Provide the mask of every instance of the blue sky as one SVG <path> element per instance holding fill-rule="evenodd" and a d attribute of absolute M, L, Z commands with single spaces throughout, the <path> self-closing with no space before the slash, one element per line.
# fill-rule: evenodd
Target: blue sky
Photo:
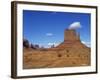
<path fill-rule="evenodd" d="M 90 46 L 90 30 L 91 30 L 90 28 L 91 24 L 90 26 L 91 15 L 87 13 L 79 13 L 61 12 L 45 11 L 37 11 L 27 10 L 23 10 L 23 37 L 29 40 L 29 42 L 35 44 L 39 44 L 41 46 L 48 47 L 53 44 L 57 45 L 58 44 L 64 40 L 64 30 L 68 28 L 72 23 L 76 22 L 80 22 L 81 28 L 77 29 L 77 32 L 81 33 L 80 34 L 81 41 L 86 44 Z"/>

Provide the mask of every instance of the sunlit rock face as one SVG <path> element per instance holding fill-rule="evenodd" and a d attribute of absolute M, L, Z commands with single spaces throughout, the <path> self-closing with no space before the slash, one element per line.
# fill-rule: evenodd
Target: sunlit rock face
<path fill-rule="evenodd" d="M 90 61 L 91 63 L 91 57 L 90 59 L 91 54 L 89 53 L 91 53 L 91 49 L 82 43 L 80 39 L 80 34 L 75 31 L 75 29 L 66 29 L 64 32 L 64 41 L 57 46 L 52 48 L 44 49 L 37 49 L 39 50 L 33 49 L 28 49 L 24 48 L 23 52 L 24 50 L 23 66 L 24 69 L 41 68 L 47 68 L 62 67 L 73 67 L 78 66 L 76 67 L 81 66 L 89 66 L 91 65 Z"/>
<path fill-rule="evenodd" d="M 75 41 L 80 40 L 80 37 L 78 33 L 75 33 L 77 32 L 73 29 L 66 29 L 64 32 L 64 41 Z"/>

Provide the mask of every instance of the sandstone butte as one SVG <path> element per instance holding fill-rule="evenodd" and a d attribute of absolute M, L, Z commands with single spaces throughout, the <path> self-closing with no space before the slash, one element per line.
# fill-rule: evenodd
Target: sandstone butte
<path fill-rule="evenodd" d="M 73 29 L 66 29 L 64 32 L 64 41 L 57 46 L 52 48 L 48 48 L 47 50 L 47 48 L 43 49 L 36 49 L 24 48 L 23 53 L 23 69 L 27 69 L 42 68 L 50 68 L 65 67 L 74 67 L 85 66 L 89 66 L 91 65 L 90 61 L 91 63 L 91 57 L 90 59 L 91 54 L 89 53 L 91 53 L 91 49 L 82 43 L 80 39 L 80 34 L 78 33 Z"/>

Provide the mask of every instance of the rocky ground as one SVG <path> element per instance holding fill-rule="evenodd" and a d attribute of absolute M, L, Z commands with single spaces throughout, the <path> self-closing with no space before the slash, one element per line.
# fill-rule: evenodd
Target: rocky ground
<path fill-rule="evenodd" d="M 90 65 L 90 49 L 86 48 L 88 49 L 83 49 L 83 48 L 79 50 L 80 49 L 75 48 L 77 49 L 74 48 L 73 50 L 72 48 L 70 49 L 54 50 L 50 50 L 46 49 L 41 50 L 25 49 L 24 47 L 24 53 L 23 57 L 24 55 L 23 62 L 23 68 L 25 69 L 40 68 L 46 68 L 61 67 L 67 67 L 82 66 L 86 66 Z"/>

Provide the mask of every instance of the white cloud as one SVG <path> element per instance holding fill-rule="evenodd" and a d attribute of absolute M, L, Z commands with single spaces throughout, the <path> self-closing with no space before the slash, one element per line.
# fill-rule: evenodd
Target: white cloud
<path fill-rule="evenodd" d="M 53 43 L 48 43 L 49 46 L 50 44 L 50 46 L 55 44 Z"/>
<path fill-rule="evenodd" d="M 53 33 L 46 33 L 46 36 L 53 36 Z"/>
<path fill-rule="evenodd" d="M 53 45 L 55 46 L 55 47 L 59 45 L 61 43 L 51 43 L 53 42 L 47 44 L 49 48 L 50 47 Z"/>
<path fill-rule="evenodd" d="M 82 43 L 86 45 L 87 47 L 91 47 L 91 43 L 89 42 L 82 41 Z"/>
<path fill-rule="evenodd" d="M 70 24 L 69 29 L 74 29 L 81 28 L 81 26 L 80 22 L 72 22 L 74 23 Z"/>

